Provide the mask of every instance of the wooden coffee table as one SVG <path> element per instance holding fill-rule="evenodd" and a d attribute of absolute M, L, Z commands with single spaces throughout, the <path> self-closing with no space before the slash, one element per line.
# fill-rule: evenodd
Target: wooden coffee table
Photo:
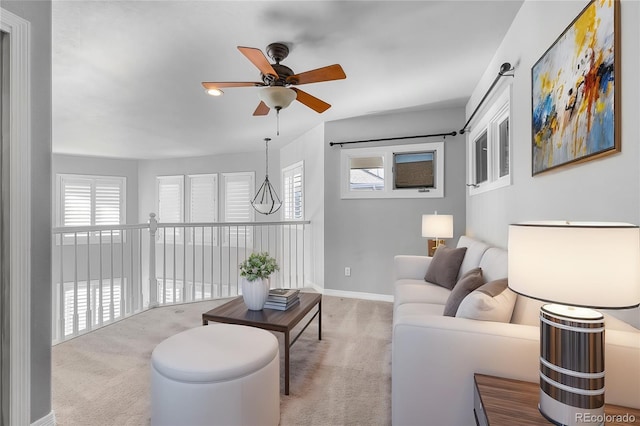
<path fill-rule="evenodd" d="M 208 325 L 209 321 L 250 326 L 272 331 L 284 333 L 285 367 L 285 394 L 289 395 L 289 356 L 290 348 L 313 320 L 318 316 L 318 339 L 321 340 L 321 316 L 322 296 L 317 293 L 299 293 L 300 303 L 285 311 L 274 310 L 266 308 L 260 311 L 249 311 L 240 296 L 222 305 L 202 314 L 203 325 Z M 317 305 L 317 310 L 296 336 L 291 341 L 290 334 L 293 328 L 312 310 Z"/>

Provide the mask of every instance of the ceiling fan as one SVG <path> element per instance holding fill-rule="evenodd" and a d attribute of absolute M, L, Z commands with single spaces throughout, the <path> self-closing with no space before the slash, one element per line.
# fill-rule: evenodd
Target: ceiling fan
<path fill-rule="evenodd" d="M 326 81 L 345 79 L 346 75 L 340 65 L 336 64 L 297 74 L 290 68 L 279 63 L 289 55 L 289 47 L 283 43 L 273 43 L 268 45 L 266 51 L 268 55 L 275 63 L 271 63 L 260 49 L 250 47 L 238 46 L 239 51 L 248 58 L 261 72 L 262 82 L 203 82 L 202 84 L 209 94 L 216 95 L 222 94 L 222 88 L 248 87 L 263 87 L 259 93 L 261 101 L 252 115 L 257 116 L 267 115 L 272 108 L 277 112 L 288 107 L 294 99 L 319 113 L 326 111 L 331 105 L 293 86 Z"/>

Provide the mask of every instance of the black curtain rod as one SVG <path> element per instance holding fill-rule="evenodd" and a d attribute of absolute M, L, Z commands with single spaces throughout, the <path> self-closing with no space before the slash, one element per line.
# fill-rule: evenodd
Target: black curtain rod
<path fill-rule="evenodd" d="M 514 77 L 514 73 L 506 74 L 506 73 L 514 70 L 509 62 L 504 62 L 501 66 L 499 71 L 496 77 L 486 93 L 485 94 L 468 120 L 463 127 L 459 132 L 461 134 L 465 133 L 469 124 L 472 120 L 482 105 L 501 77 L 508 76 Z"/>
<path fill-rule="evenodd" d="M 331 146 L 338 145 L 342 146 L 346 144 L 354 144 L 370 142 L 386 141 L 391 140 L 396 140 L 409 139 L 430 137 L 449 136 L 456 136 L 457 132 L 452 130 L 452 132 L 435 134 L 423 135 L 410 136 L 387 138 L 372 139 L 355 141 L 343 142 L 330 142 L 329 145 Z"/>

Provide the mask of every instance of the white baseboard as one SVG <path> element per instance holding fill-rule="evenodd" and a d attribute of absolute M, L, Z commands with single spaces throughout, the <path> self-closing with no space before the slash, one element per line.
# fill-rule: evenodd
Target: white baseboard
<path fill-rule="evenodd" d="M 53 411 L 50 412 L 50 413 L 31 424 L 31 426 L 56 426 L 56 422 L 55 415 Z"/>
<path fill-rule="evenodd" d="M 376 301 L 393 302 L 393 295 L 387 295 L 371 293 L 359 292 L 348 291 L 329 289 L 322 289 L 314 287 L 318 291 L 325 295 L 330 296 L 368 300 Z"/>

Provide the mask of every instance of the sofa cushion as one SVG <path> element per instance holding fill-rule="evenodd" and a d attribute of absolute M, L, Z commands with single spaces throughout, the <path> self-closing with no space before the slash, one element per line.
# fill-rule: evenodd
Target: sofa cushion
<path fill-rule="evenodd" d="M 461 318 L 465 318 L 485 321 L 506 322 L 510 322 L 514 307 L 517 295 L 507 287 L 507 278 L 489 282 L 483 285 L 476 290 L 470 293 L 460 304 L 455 316 Z"/>
<path fill-rule="evenodd" d="M 467 247 L 467 250 L 460 268 L 458 278 L 460 278 L 466 273 L 472 269 L 477 267 L 480 265 L 480 261 L 483 255 L 490 247 L 489 245 L 485 243 L 466 236 L 461 236 L 458 241 L 457 247 Z"/>
<path fill-rule="evenodd" d="M 394 309 L 403 304 L 408 303 L 431 303 L 445 305 L 451 291 L 445 288 L 435 284 L 426 282 L 424 280 L 406 279 L 397 280 L 394 287 Z"/>
<path fill-rule="evenodd" d="M 444 315 L 454 317 L 458 308 L 458 307 L 464 298 L 473 291 L 484 284 L 484 280 L 481 268 L 477 267 L 469 271 L 457 282 L 445 304 L 444 311 Z"/>
<path fill-rule="evenodd" d="M 463 261 L 467 248 L 463 247 L 454 249 L 443 246 L 440 246 L 436 251 L 427 270 L 425 277 L 425 281 L 437 284 L 451 290 L 455 286 L 462 261 Z"/>
<path fill-rule="evenodd" d="M 499 248 L 491 247 L 485 251 L 478 265 L 482 268 L 486 282 L 507 278 L 508 274 L 508 255 L 507 251 Z"/>
<path fill-rule="evenodd" d="M 405 303 L 394 310 L 393 320 L 394 326 L 398 322 L 406 321 L 410 317 L 420 317 L 431 316 L 442 317 L 444 305 L 440 304 L 424 303 Z"/>

